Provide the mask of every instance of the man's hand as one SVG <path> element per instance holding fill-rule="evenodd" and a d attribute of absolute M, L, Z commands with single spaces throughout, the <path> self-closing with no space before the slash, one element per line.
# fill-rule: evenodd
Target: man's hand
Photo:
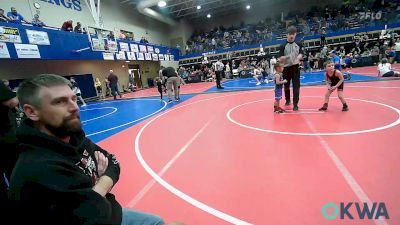
<path fill-rule="evenodd" d="M 289 57 L 287 56 L 282 56 L 279 58 L 279 62 L 283 64 L 287 63 L 286 62 Z"/>
<path fill-rule="evenodd" d="M 108 192 L 110 192 L 114 184 L 112 179 L 110 177 L 106 176 L 103 176 L 98 179 L 96 184 L 92 187 L 92 190 L 96 192 L 102 196 L 104 197 Z"/>
<path fill-rule="evenodd" d="M 108 166 L 108 158 L 105 157 L 104 154 L 99 151 L 95 151 L 95 156 L 97 163 L 98 176 L 101 177 L 104 173 L 106 170 Z"/>

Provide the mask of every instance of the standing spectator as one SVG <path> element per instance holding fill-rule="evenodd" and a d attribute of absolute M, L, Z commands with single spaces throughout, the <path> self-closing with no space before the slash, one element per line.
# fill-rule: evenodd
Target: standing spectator
<path fill-rule="evenodd" d="M 388 47 L 386 51 L 385 50 L 386 56 L 386 57 L 389 63 L 391 64 L 393 63 L 396 56 L 396 51 L 395 53 L 394 47 Z"/>
<path fill-rule="evenodd" d="M 16 108 L 19 103 L 18 99 L 16 96 L 15 92 L 13 92 L 2 82 L 0 82 L 0 147 L 2 155 L 0 165 L 0 185 L 1 199 L 0 204 L 2 209 L 6 209 L 6 211 L 3 211 L 4 215 L 8 215 L 10 209 L 7 200 L 7 194 L 9 186 L 9 182 L 11 175 L 12 170 L 18 157 L 16 146 L 16 135 L 17 119 Z"/>
<path fill-rule="evenodd" d="M 35 14 L 33 20 L 32 18 L 32 22 L 31 22 L 33 26 L 37 26 L 40 27 L 47 26 L 43 23 L 45 22 L 43 22 L 39 19 L 39 15 L 37 14 Z"/>
<path fill-rule="evenodd" d="M 333 49 L 330 53 L 331 61 L 334 65 L 334 69 L 337 70 L 341 71 L 341 67 L 340 58 L 337 54 L 338 53 L 334 50 Z"/>
<path fill-rule="evenodd" d="M 400 38 L 397 38 L 397 41 L 395 43 L 395 47 L 394 45 L 396 58 L 395 61 L 398 63 L 400 63 Z"/>
<path fill-rule="evenodd" d="M 320 36 L 321 42 L 321 46 L 325 45 L 327 32 L 325 27 L 322 27 L 321 30 L 321 36 L 320 34 L 321 38 Z"/>
<path fill-rule="evenodd" d="M 274 70 L 275 66 L 274 66 L 277 62 L 277 61 L 275 57 L 276 56 L 272 56 L 272 58 L 270 60 L 270 68 L 271 72 L 270 72 L 273 76 L 275 73 L 275 68 Z"/>
<path fill-rule="evenodd" d="M 80 22 L 77 22 L 77 24 L 74 29 L 74 32 L 77 33 L 82 33 L 82 29 L 81 24 Z"/>
<path fill-rule="evenodd" d="M 178 84 L 178 89 L 177 94 L 178 98 L 177 96 L 178 102 L 180 99 L 180 89 L 181 85 L 185 85 L 186 83 L 182 77 L 178 74 L 179 81 Z"/>
<path fill-rule="evenodd" d="M 95 81 L 94 86 L 95 84 L 95 88 L 97 92 L 97 94 L 100 99 L 100 100 L 104 100 L 104 96 L 102 90 L 102 84 L 99 78 L 96 78 Z"/>
<path fill-rule="evenodd" d="M 86 104 L 84 100 L 81 95 L 81 91 L 78 84 L 72 76 L 70 79 L 72 90 L 80 101 L 81 101 L 82 105 L 82 106 L 86 106 Z"/>
<path fill-rule="evenodd" d="M 11 7 L 11 12 L 9 12 L 8 11 L 7 16 L 10 20 L 9 22 L 21 24 L 22 22 L 26 23 L 30 23 L 27 21 L 26 21 L 22 15 L 18 13 L 15 7 Z"/>
<path fill-rule="evenodd" d="M 167 77 L 164 77 L 163 74 L 164 66 L 161 66 L 159 72 L 159 77 L 161 81 L 164 88 L 164 93 L 168 92 L 167 91 L 166 82 L 167 84 Z"/>
<path fill-rule="evenodd" d="M 111 91 L 109 79 L 108 81 L 107 77 L 104 81 L 105 87 L 106 89 L 105 96 L 107 96 L 107 97 L 111 95 Z"/>
<path fill-rule="evenodd" d="M 61 30 L 65 31 L 69 31 L 69 32 L 73 31 L 73 21 L 71 20 L 67 20 L 69 21 L 65 21 L 62 26 L 61 29 Z"/>
<path fill-rule="evenodd" d="M 120 92 L 118 88 L 118 76 L 113 73 L 113 70 L 110 70 L 110 73 L 107 79 L 108 79 L 111 90 L 111 94 L 113 95 L 114 99 L 115 101 L 116 99 L 117 93 L 122 99 L 122 94 Z"/>
<path fill-rule="evenodd" d="M 232 77 L 231 68 L 230 70 L 229 62 L 227 62 L 225 66 L 225 78 L 229 79 L 230 78 Z"/>
<path fill-rule="evenodd" d="M 4 10 L 0 8 L 0 22 L 8 22 L 12 19 L 8 18 L 5 14 L 4 16 Z"/>
<path fill-rule="evenodd" d="M 115 156 L 107 151 L 101 148 L 86 137 L 81 125 L 79 108 L 76 103 L 76 96 L 71 90 L 69 81 L 61 76 L 53 75 L 40 75 L 23 81 L 18 91 L 18 95 L 27 117 L 17 132 L 20 154 L 14 169 L 10 183 L 9 198 L 16 212 L 25 212 L 24 216 L 13 218 L 15 224 L 25 224 L 34 223 L 46 225 L 53 224 L 63 225 L 70 224 L 78 225 L 91 224 L 133 225 L 137 224 L 156 225 L 164 225 L 163 220 L 157 216 L 122 208 L 111 191 L 119 179 L 120 171 L 120 165 Z"/>
<path fill-rule="evenodd" d="M 299 64 L 303 57 L 303 48 L 301 44 L 295 42 L 295 38 L 297 33 L 296 27 L 290 26 L 287 30 L 287 40 L 280 47 L 280 62 L 284 64 L 283 76 L 288 82 L 284 84 L 285 97 L 286 101 L 285 105 L 287 106 L 291 104 L 290 97 L 290 81 L 292 81 L 293 89 L 293 110 L 296 111 L 299 109 L 298 106 L 300 90 L 300 71 Z"/>

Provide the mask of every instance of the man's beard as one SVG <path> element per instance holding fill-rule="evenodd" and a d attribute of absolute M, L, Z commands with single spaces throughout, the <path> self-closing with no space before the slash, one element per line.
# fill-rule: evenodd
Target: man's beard
<path fill-rule="evenodd" d="M 62 123 L 58 126 L 54 126 L 49 124 L 44 125 L 51 133 L 57 137 L 62 138 L 69 136 L 73 134 L 82 130 L 82 127 L 79 115 L 73 115 L 71 116 L 63 119 Z"/>

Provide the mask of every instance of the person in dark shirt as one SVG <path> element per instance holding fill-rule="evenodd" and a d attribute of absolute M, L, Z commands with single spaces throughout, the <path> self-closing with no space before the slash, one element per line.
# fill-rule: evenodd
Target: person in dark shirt
<path fill-rule="evenodd" d="M 163 87 L 162 80 L 158 77 L 156 77 L 155 80 L 156 85 L 159 93 L 160 93 L 160 100 L 163 101 Z"/>
<path fill-rule="evenodd" d="M 74 29 L 74 32 L 78 33 L 82 33 L 82 29 L 81 24 L 80 22 L 77 22 L 77 24 Z"/>
<path fill-rule="evenodd" d="M 64 22 L 61 28 L 61 30 L 65 31 L 69 31 L 69 32 L 73 31 L 73 21 L 71 20 L 67 20 L 69 21 Z"/>
<path fill-rule="evenodd" d="M 4 16 L 4 10 L 0 8 L 0 22 L 9 22 L 10 21 L 10 17 L 9 19 L 5 14 Z"/>
<path fill-rule="evenodd" d="M 71 83 L 66 79 L 57 75 L 43 74 L 23 81 L 18 90 L 18 96 L 27 118 L 17 131 L 19 157 L 12 173 L 8 195 L 13 211 L 24 212 L 24 216 L 13 217 L 14 224 L 69 225 L 140 225 L 164 225 L 163 220 L 158 216 L 122 208 L 111 191 L 114 186 L 119 179 L 120 171 L 120 165 L 115 156 L 97 145 L 86 137 L 81 125 L 79 109 L 76 96 L 71 89 Z"/>
<path fill-rule="evenodd" d="M 9 186 L 9 182 L 11 175 L 13 169 L 18 156 L 16 148 L 16 137 L 17 119 L 18 117 L 16 109 L 19 103 L 18 99 L 16 96 L 15 92 L 11 91 L 1 80 L 0 85 L 0 148 L 2 156 L 0 158 L 0 173 L 1 171 L 0 184 L 1 200 L 0 202 L 1 208 L 7 210 L 3 212 L 5 216 L 10 209 L 7 200 L 7 194 Z"/>
<path fill-rule="evenodd" d="M 291 104 L 290 91 L 290 83 L 292 80 L 293 92 L 293 110 L 296 111 L 299 109 L 298 106 L 300 91 L 300 70 L 299 66 L 300 62 L 303 58 L 304 51 L 303 46 L 299 43 L 295 41 L 297 30 L 295 26 L 290 26 L 287 30 L 287 39 L 280 47 L 279 53 L 280 57 L 279 62 L 284 64 L 283 77 L 288 82 L 284 84 L 284 89 L 286 102 L 285 105 L 287 106 Z"/>
<path fill-rule="evenodd" d="M 162 75 L 165 77 L 167 77 L 167 85 L 166 83 L 168 94 L 168 103 L 172 103 L 172 91 L 174 91 L 175 101 L 179 101 L 178 88 L 180 80 L 176 71 L 173 67 L 168 67 L 162 70 Z"/>
<path fill-rule="evenodd" d="M 113 95 L 115 101 L 116 99 L 117 93 L 122 99 L 122 94 L 120 92 L 118 88 L 118 76 L 113 73 L 113 70 L 110 70 L 110 73 L 107 79 L 108 79 L 111 92 L 112 96 Z"/>

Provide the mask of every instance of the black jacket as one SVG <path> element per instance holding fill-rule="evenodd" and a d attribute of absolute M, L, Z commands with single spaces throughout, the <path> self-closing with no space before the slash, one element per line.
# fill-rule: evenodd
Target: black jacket
<path fill-rule="evenodd" d="M 17 218 L 14 224 L 67 224 L 72 225 L 121 224 L 122 218 L 122 208 L 110 192 L 104 198 L 92 189 L 98 177 L 97 170 L 97 164 L 94 154 L 95 150 L 102 152 L 109 160 L 108 167 L 104 174 L 108 176 L 116 183 L 119 178 L 120 169 L 119 163 L 113 155 L 102 149 L 87 138 L 83 131 L 79 132 L 72 136 L 69 145 L 57 138 L 46 134 L 33 127 L 33 122 L 27 118 L 17 130 L 18 149 L 20 154 L 11 177 L 9 195 L 12 205 L 17 212 L 24 212 L 24 215 Z"/>

